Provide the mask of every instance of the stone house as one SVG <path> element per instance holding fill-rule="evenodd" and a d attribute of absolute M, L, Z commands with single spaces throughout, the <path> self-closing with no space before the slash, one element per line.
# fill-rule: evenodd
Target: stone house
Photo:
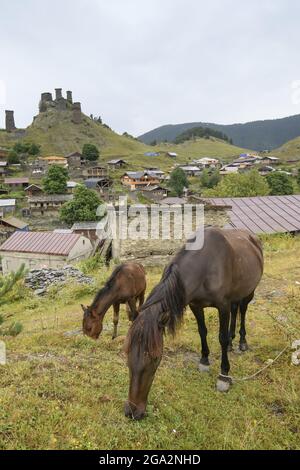
<path fill-rule="evenodd" d="M 0 161 L 0 178 L 3 178 L 7 173 L 8 165 L 7 161 Z"/>
<path fill-rule="evenodd" d="M 89 239 L 92 243 L 94 246 L 99 239 L 96 233 L 98 221 L 89 221 L 85 222 L 75 222 L 71 228 L 72 233 L 75 233 L 84 236 Z"/>
<path fill-rule="evenodd" d="M 144 196 L 153 200 L 157 201 L 163 198 L 168 196 L 169 190 L 158 185 L 153 185 L 155 186 L 149 185 L 147 186 L 142 188 L 141 191 Z"/>
<path fill-rule="evenodd" d="M 0 199 L 0 217 L 2 217 L 6 215 L 8 213 L 12 213 L 15 211 L 16 205 L 16 200 L 14 199 Z"/>
<path fill-rule="evenodd" d="M 71 168 L 80 168 L 84 161 L 85 160 L 83 156 L 80 152 L 73 152 L 66 156 L 67 161 L 68 163 L 68 167 Z"/>
<path fill-rule="evenodd" d="M 181 168 L 188 177 L 200 176 L 201 174 L 201 170 L 198 166 L 188 165 L 183 165 L 178 168 Z"/>
<path fill-rule="evenodd" d="M 5 178 L 4 180 L 4 184 L 9 187 L 9 190 L 12 191 L 17 191 L 24 190 L 29 184 L 29 178 L 27 177 L 21 177 L 17 178 Z"/>
<path fill-rule="evenodd" d="M 11 216 L 12 217 L 2 218 L 0 220 L 0 239 L 2 243 L 5 240 L 10 236 L 16 231 L 29 231 L 29 227 L 28 223 L 24 222 L 21 220 L 15 217 Z"/>
<path fill-rule="evenodd" d="M 70 194 L 66 194 L 58 195 L 59 194 L 51 195 L 44 195 L 34 196 L 28 198 L 29 209 L 31 215 L 57 215 L 58 212 L 63 204 L 69 201 L 74 197 Z"/>
<path fill-rule="evenodd" d="M 127 162 L 125 160 L 119 159 L 114 159 L 107 162 L 107 163 L 110 169 L 114 170 L 118 169 L 123 168 L 127 165 Z"/>
<path fill-rule="evenodd" d="M 89 239 L 78 234 L 72 233 L 36 232 L 23 232 L 19 231 L 12 234 L 0 247 L 0 253 L 2 260 L 3 275 L 18 270 L 23 263 L 27 269 L 60 268 L 67 264 L 81 260 L 89 257 L 92 252 L 92 245 Z"/>
<path fill-rule="evenodd" d="M 74 181 L 67 181 L 67 193 L 69 194 L 73 194 L 73 193 L 75 189 L 78 185 L 80 183 L 78 183 Z"/>
<path fill-rule="evenodd" d="M 30 197 L 39 195 L 43 194 L 43 189 L 39 186 L 35 184 L 31 184 L 24 189 L 26 196 Z"/>
<path fill-rule="evenodd" d="M 83 169 L 83 176 L 87 178 L 95 178 L 100 177 L 107 176 L 108 172 L 106 167 L 99 165 Z"/>
<path fill-rule="evenodd" d="M 92 178 L 89 178 L 84 181 L 85 186 L 89 189 L 93 189 L 101 192 L 109 189 L 112 185 L 113 184 L 111 179 L 107 177 L 96 177 Z"/>

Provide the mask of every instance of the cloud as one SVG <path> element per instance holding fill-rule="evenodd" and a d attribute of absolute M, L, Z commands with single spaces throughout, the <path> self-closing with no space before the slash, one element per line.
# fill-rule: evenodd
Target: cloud
<path fill-rule="evenodd" d="M 101 115 L 104 121 L 119 132 L 127 131 L 136 135 L 163 124 L 193 121 L 238 122 L 300 113 L 300 104 L 293 104 L 291 88 L 292 82 L 300 79 L 300 72 L 297 59 L 300 42 L 298 23 L 300 5 L 295 0 L 255 0 L 247 3 L 236 0 L 212 0 L 208 2 L 196 0 L 154 0 L 142 2 L 138 0 L 94 0 L 60 1 L 16 0 L 2 3 L 0 25 L 1 63 L 0 82 L 5 83 L 6 103 L 0 103 L 1 120 L 3 124 L 4 108 L 14 109 L 17 126 L 27 126 L 36 112 L 40 93 L 59 87 L 73 90 L 74 99 L 82 102 L 83 110 L 88 114 Z"/>

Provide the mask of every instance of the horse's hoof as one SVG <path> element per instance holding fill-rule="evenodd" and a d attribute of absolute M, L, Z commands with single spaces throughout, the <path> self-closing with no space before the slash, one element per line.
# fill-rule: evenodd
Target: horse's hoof
<path fill-rule="evenodd" d="M 239 346 L 239 350 L 242 352 L 246 352 L 249 348 L 247 342 L 243 342 L 245 343 L 240 343 Z"/>
<path fill-rule="evenodd" d="M 200 372 L 209 373 L 210 371 L 210 366 L 208 365 L 202 364 L 200 361 L 199 366 L 198 368 Z"/>
<path fill-rule="evenodd" d="M 230 387 L 232 383 L 232 381 L 230 377 L 219 377 L 216 385 L 217 391 L 224 393 L 228 392 Z"/>

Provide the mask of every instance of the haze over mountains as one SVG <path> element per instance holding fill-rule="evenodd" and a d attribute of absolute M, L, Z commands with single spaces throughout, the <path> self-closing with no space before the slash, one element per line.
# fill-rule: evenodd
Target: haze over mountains
<path fill-rule="evenodd" d="M 188 129 L 199 126 L 204 127 L 208 127 L 222 132 L 232 139 L 234 145 L 259 151 L 266 150 L 272 150 L 283 145 L 286 142 L 300 136 L 300 115 L 295 115 L 284 118 L 256 121 L 239 124 L 224 125 L 214 123 L 196 122 L 161 126 L 138 137 L 140 141 L 149 144 L 155 141 L 160 142 L 167 141 L 172 142 L 180 134 Z"/>

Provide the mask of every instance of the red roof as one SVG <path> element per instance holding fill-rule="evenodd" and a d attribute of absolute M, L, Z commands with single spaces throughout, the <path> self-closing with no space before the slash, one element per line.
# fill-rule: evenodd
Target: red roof
<path fill-rule="evenodd" d="M 48 232 L 25 232 L 17 231 L 8 238 L 0 247 L 0 251 L 11 251 L 27 253 L 36 253 L 54 255 L 68 255 L 80 237 L 80 234 L 72 234 Z"/>
<path fill-rule="evenodd" d="M 300 195 L 293 195 L 289 196 L 272 196 L 254 197 L 232 198 L 203 198 L 202 200 L 210 203 L 216 206 L 229 206 L 228 213 L 230 220 L 229 226 L 237 228 L 246 229 L 254 233 L 273 233 L 300 232 Z"/>
<path fill-rule="evenodd" d="M 27 177 L 22 177 L 18 178 L 5 178 L 4 181 L 5 184 L 18 184 L 29 183 L 29 178 Z"/>

